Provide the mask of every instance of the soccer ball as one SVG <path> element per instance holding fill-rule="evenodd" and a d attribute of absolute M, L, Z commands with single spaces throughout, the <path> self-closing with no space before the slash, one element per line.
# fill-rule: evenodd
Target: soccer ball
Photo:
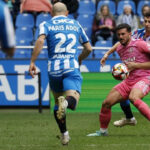
<path fill-rule="evenodd" d="M 118 63 L 114 65 L 112 69 L 112 76 L 117 80 L 122 80 L 126 79 L 129 75 L 129 72 L 127 66 L 123 63 Z"/>

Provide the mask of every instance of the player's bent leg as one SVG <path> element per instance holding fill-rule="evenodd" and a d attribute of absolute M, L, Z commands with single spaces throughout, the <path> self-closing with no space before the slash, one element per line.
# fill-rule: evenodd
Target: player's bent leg
<path fill-rule="evenodd" d="M 62 117 L 64 118 L 59 119 L 57 116 L 58 107 L 59 106 L 55 105 L 54 110 L 54 116 L 59 128 L 61 133 L 61 137 L 60 138 L 61 142 L 63 145 L 67 145 L 68 144 L 70 139 L 69 132 L 67 131 L 66 124 L 66 116 Z"/>
<path fill-rule="evenodd" d="M 134 116 L 133 118 L 133 116 L 130 105 L 130 101 L 129 100 L 125 100 L 127 101 L 120 102 L 120 105 L 126 117 L 127 118 L 123 118 L 114 122 L 113 125 L 117 127 L 122 127 L 126 125 L 136 126 L 135 125 L 137 124 L 137 120 L 136 120 Z"/>
<path fill-rule="evenodd" d="M 100 127 L 100 131 L 95 133 L 89 134 L 86 136 L 104 136 L 108 135 L 108 131 L 107 131 L 109 123 L 111 119 L 111 107 L 118 102 L 123 99 L 121 95 L 117 90 L 113 88 L 109 94 L 108 95 L 106 99 L 102 104 L 102 106 L 99 116 Z"/>
<path fill-rule="evenodd" d="M 58 107 L 57 115 L 59 119 L 63 118 L 65 116 L 67 107 L 68 105 L 67 101 L 66 101 L 64 96 L 60 96 L 59 98 L 58 96 L 58 103 L 59 109 Z"/>
<path fill-rule="evenodd" d="M 148 105 L 141 100 L 147 93 L 144 93 L 143 90 L 141 90 L 139 86 L 135 86 L 137 87 L 132 89 L 130 94 L 129 97 L 129 98 L 133 104 L 140 112 L 143 116 L 145 116 L 150 122 L 150 109 Z"/>
<path fill-rule="evenodd" d="M 127 101 L 120 102 L 121 109 L 122 109 L 127 119 L 129 119 L 133 118 L 133 114 L 131 110 L 130 103 L 130 101 L 129 100 L 125 100 Z"/>
<path fill-rule="evenodd" d="M 66 97 L 62 96 L 58 97 L 58 104 L 59 108 L 57 112 L 58 118 L 59 118 L 61 119 L 64 115 L 65 117 L 66 109 L 68 108 L 72 110 L 75 110 L 77 104 L 80 96 L 78 92 L 74 90 L 67 90 L 69 91 L 65 91 L 65 93 Z"/>
<path fill-rule="evenodd" d="M 75 90 L 68 90 L 65 92 L 66 98 L 65 99 L 67 100 L 68 104 L 67 108 L 72 109 L 70 110 L 75 110 L 77 105 L 80 98 L 80 96 L 79 92 L 78 92 Z"/>
<path fill-rule="evenodd" d="M 64 95 L 63 94 L 62 92 L 57 93 L 57 92 L 52 91 L 54 96 L 55 102 L 54 112 L 54 116 L 59 128 L 61 133 L 61 137 L 60 138 L 61 142 L 63 145 L 67 145 L 69 143 L 70 139 L 69 132 L 67 131 L 66 124 L 66 116 L 64 113 L 63 115 L 60 119 L 58 116 L 59 105 L 57 104 L 59 104 L 58 100 L 60 97 L 64 97 L 60 95 Z"/>

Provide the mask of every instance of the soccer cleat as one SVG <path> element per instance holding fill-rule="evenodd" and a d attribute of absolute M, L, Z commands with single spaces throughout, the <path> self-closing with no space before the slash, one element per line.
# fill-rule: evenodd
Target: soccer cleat
<path fill-rule="evenodd" d="M 63 145 L 68 145 L 69 142 L 71 138 L 70 138 L 69 134 L 66 135 L 62 134 L 61 139 L 62 146 Z"/>
<path fill-rule="evenodd" d="M 137 120 L 134 118 L 135 119 L 130 119 L 122 118 L 122 119 L 114 122 L 113 125 L 117 127 L 122 127 L 126 125 L 136 126 L 135 125 L 137 124 Z"/>
<path fill-rule="evenodd" d="M 65 115 L 67 106 L 65 101 L 66 101 L 64 97 L 63 96 L 59 96 L 61 97 L 58 97 L 58 108 L 57 115 L 58 119 L 62 119 Z"/>
<path fill-rule="evenodd" d="M 86 136 L 108 136 L 108 131 L 107 131 L 103 133 L 101 131 L 97 131 L 94 133 L 89 134 Z"/>

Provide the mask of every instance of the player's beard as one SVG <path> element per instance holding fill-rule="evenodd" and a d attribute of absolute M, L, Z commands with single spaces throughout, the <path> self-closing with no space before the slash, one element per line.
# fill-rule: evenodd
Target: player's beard
<path fill-rule="evenodd" d="M 127 40 L 126 38 L 125 42 L 121 42 L 121 41 L 125 41 L 123 40 L 125 39 L 121 39 L 119 40 L 120 42 L 123 46 L 129 45 L 127 44 L 130 42 L 130 38 L 128 38 Z"/>

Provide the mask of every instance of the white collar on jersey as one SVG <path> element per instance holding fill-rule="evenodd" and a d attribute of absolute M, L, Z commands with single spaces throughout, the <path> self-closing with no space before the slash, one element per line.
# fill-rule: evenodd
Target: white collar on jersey
<path fill-rule="evenodd" d="M 64 15 L 60 15 L 59 16 L 55 16 L 51 19 L 53 19 L 60 17 L 68 17 Z"/>

